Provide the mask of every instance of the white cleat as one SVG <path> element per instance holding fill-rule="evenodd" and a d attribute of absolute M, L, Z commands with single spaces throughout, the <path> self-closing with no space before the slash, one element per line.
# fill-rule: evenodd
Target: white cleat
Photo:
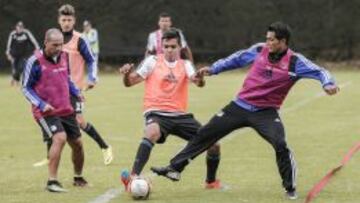
<path fill-rule="evenodd" d="M 48 190 L 49 192 L 60 193 L 64 193 L 69 191 L 65 189 L 64 189 L 60 183 L 58 181 L 54 180 L 55 181 L 48 181 L 46 188 L 46 190 Z"/>
<path fill-rule="evenodd" d="M 286 197 L 290 200 L 296 200 L 298 197 L 297 193 L 295 192 L 297 191 L 286 191 L 285 193 Z"/>
<path fill-rule="evenodd" d="M 102 149 L 103 156 L 104 162 L 105 165 L 109 165 L 112 161 L 113 159 L 113 155 L 112 148 L 110 145 L 108 148 L 104 149 Z"/>
<path fill-rule="evenodd" d="M 43 166 L 48 165 L 49 161 L 46 157 L 45 159 L 42 160 L 33 164 L 33 167 L 39 167 Z"/>

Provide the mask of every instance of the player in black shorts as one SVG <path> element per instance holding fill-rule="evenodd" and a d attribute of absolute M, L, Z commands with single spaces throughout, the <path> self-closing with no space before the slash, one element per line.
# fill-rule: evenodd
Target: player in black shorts
<path fill-rule="evenodd" d="M 82 173 L 84 162 L 84 153 L 79 126 L 76 120 L 74 110 L 71 106 L 70 99 L 70 95 L 75 97 L 82 98 L 81 92 L 75 87 L 74 83 L 70 80 L 68 60 L 68 54 L 61 51 L 63 43 L 63 35 L 58 29 L 52 28 L 47 31 L 45 37 L 45 49 L 41 52 L 37 52 L 29 58 L 24 72 L 23 89 L 23 93 L 32 105 L 32 110 L 34 118 L 42 129 L 44 141 L 52 143 L 48 153 L 49 162 L 48 166 L 49 170 L 49 174 L 46 189 L 51 192 L 67 192 L 57 179 L 58 169 L 60 162 L 62 151 L 67 141 L 72 150 L 72 160 L 74 167 L 74 186 L 78 186 L 82 187 L 87 185 L 87 181 L 82 177 Z"/>
<path fill-rule="evenodd" d="M 202 77 L 198 77 L 195 73 L 194 66 L 189 60 L 178 59 L 181 50 L 180 35 L 176 29 L 172 29 L 166 32 L 162 36 L 164 55 L 152 56 L 147 57 L 137 70 L 132 69 L 134 65 L 126 64 L 119 70 L 124 76 L 124 85 L 128 87 L 132 86 L 144 81 L 145 83 L 144 112 L 146 124 L 144 136 L 139 146 L 130 176 L 126 171 L 122 175 L 122 179 L 126 188 L 131 176 L 136 176 L 140 175 L 150 156 L 151 151 L 155 143 L 164 143 L 168 135 L 172 134 L 186 140 L 190 140 L 197 135 L 197 131 L 200 127 L 200 123 L 190 114 L 186 112 L 188 100 L 188 87 L 189 81 L 200 87 L 204 87 L 205 83 Z M 205 187 L 210 189 L 213 188 L 221 188 L 220 181 L 216 179 L 216 173 L 220 159 L 220 146 L 216 143 L 208 150 L 207 157 L 207 176 L 205 182 Z"/>

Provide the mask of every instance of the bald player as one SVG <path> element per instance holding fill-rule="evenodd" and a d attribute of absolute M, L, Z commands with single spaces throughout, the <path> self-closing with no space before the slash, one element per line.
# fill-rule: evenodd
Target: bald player
<path fill-rule="evenodd" d="M 75 112 L 70 102 L 70 96 L 79 98 L 81 101 L 82 96 L 79 90 L 70 79 L 70 69 L 68 61 L 68 54 L 62 51 L 64 40 L 63 36 L 60 30 L 53 28 L 46 32 L 43 50 L 37 51 L 28 59 L 23 78 L 23 92 L 25 96 L 31 104 L 33 116 L 43 132 L 43 138 L 45 142 L 52 142 L 49 152 L 49 161 L 48 168 L 49 174 L 46 189 L 51 192 L 66 192 L 57 178 L 61 155 L 66 142 L 69 144 L 72 150 L 72 159 L 74 167 L 74 180 L 73 185 L 82 187 L 87 185 L 87 181 L 82 176 L 84 161 L 84 154 L 80 131 L 78 124 L 76 121 Z"/>

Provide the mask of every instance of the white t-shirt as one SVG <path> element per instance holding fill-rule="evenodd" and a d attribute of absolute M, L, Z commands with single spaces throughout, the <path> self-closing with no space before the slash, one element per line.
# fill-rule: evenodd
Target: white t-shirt
<path fill-rule="evenodd" d="M 154 68 L 156 64 L 157 60 L 157 56 L 154 55 L 150 55 L 142 61 L 142 62 L 138 67 L 136 71 L 136 73 L 140 75 L 141 77 L 145 79 L 150 75 Z M 195 68 L 192 62 L 188 60 L 184 60 L 185 70 L 188 77 L 189 78 L 193 75 L 195 74 Z M 170 68 L 175 68 L 178 61 L 170 62 L 169 62 L 165 60 L 165 64 Z"/>
<path fill-rule="evenodd" d="M 148 39 L 147 48 L 146 46 L 147 50 L 151 51 L 155 51 L 157 46 L 157 34 L 155 34 L 159 31 L 157 30 L 149 34 Z M 181 48 L 185 48 L 187 47 L 187 43 L 183 34 L 181 30 L 178 30 L 180 34 L 181 42 Z"/>

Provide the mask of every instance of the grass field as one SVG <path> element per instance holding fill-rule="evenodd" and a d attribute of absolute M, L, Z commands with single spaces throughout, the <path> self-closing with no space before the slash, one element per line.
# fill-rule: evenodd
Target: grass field
<path fill-rule="evenodd" d="M 0 129 L 0 202 L 34 202 L 38 203 L 49 202 L 90 202 L 110 189 L 117 189 L 119 195 L 113 198 L 110 202 L 133 202 L 129 196 L 121 192 L 122 186 L 119 181 L 120 169 L 131 167 L 143 130 L 143 120 L 141 111 L 143 86 L 124 88 L 118 75 L 101 75 L 99 85 L 93 90 L 85 93 L 87 99 L 86 106 L 86 118 L 95 125 L 105 138 L 113 146 L 115 157 L 111 166 L 103 166 L 101 152 L 97 146 L 87 135 L 83 134 L 86 159 L 84 174 L 92 187 L 78 189 L 72 186 L 72 169 L 69 146 L 65 148 L 60 166 L 59 179 L 70 192 L 63 194 L 52 194 L 44 191 L 47 175 L 47 167 L 34 168 L 31 164 L 45 157 L 45 146 L 41 141 L 40 129 L 33 121 L 28 103 L 17 88 L 10 88 L 8 77 L 0 76 L 0 104 L 1 108 Z M 314 80 L 302 80 L 293 88 L 282 109 L 282 119 L 286 127 L 288 143 L 294 152 L 298 167 L 298 187 L 299 199 L 293 202 L 303 202 L 309 189 L 332 168 L 336 166 L 351 146 L 360 140 L 360 73 L 353 71 L 332 72 L 343 87 L 339 95 L 333 97 L 321 96 L 321 86 Z M 148 202 L 185 203 L 199 202 L 214 203 L 222 202 L 271 203 L 291 202 L 284 198 L 280 178 L 277 171 L 273 149 L 252 130 L 241 130 L 233 133 L 222 141 L 222 157 L 218 177 L 230 187 L 223 191 L 209 191 L 203 189 L 205 171 L 204 156 L 199 157 L 183 172 L 181 182 L 175 183 L 159 177 L 153 179 L 153 191 Z M 208 78 L 206 87 L 202 89 L 191 87 L 190 94 L 190 109 L 200 121 L 205 122 L 215 113 L 232 99 L 242 83 L 244 75 L 241 71 Z M 360 202 L 360 155 L 356 154 L 350 162 L 330 183 L 314 202 L 321 203 L 351 203 Z M 170 137 L 164 145 L 155 147 L 143 173 L 149 174 L 149 167 L 167 164 L 169 159 L 186 143 L 175 137 Z"/>

